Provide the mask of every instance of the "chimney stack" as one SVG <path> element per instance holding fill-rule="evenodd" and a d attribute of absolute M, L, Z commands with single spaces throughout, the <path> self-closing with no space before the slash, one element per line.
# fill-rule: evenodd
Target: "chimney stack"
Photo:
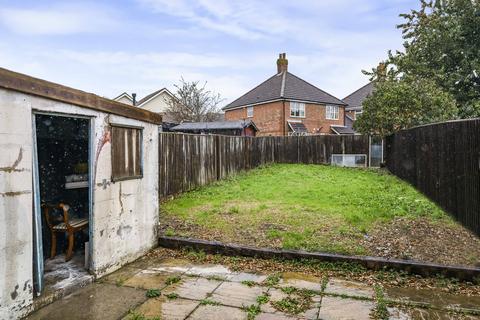
<path fill-rule="evenodd" d="M 278 74 L 282 73 L 283 72 L 287 72 L 288 70 L 288 61 L 286 58 L 286 53 L 281 53 L 280 52 L 279 57 L 277 60 L 277 70 Z"/>
<path fill-rule="evenodd" d="M 133 106 L 136 106 L 136 93 L 132 93 L 132 102 Z"/>

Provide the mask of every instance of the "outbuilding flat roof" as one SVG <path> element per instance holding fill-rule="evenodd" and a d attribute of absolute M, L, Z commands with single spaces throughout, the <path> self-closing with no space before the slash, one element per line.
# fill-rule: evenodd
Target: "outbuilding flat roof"
<path fill-rule="evenodd" d="M 23 74 L 0 68 L 0 88 L 3 88 L 37 96 L 75 105 L 86 108 L 147 122 L 157 124 L 161 124 L 163 118 L 159 114 L 143 109 L 131 106 L 90 93 L 51 82 L 36 78 Z"/>
<path fill-rule="evenodd" d="M 234 121 L 226 121 L 204 122 L 185 122 L 170 129 L 173 131 L 192 130 L 219 130 L 238 129 L 242 129 L 251 125 L 256 128 L 253 122 L 248 120 L 238 120 Z"/>

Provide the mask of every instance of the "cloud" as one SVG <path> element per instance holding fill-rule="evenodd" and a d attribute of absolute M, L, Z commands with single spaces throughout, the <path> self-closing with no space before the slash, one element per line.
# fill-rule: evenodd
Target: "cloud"
<path fill-rule="evenodd" d="M 101 6 L 86 3 L 80 4 L 64 4 L 46 7 L 27 9 L 22 8 L 4 7 L 0 9 L 0 23 L 15 33 L 26 35 L 64 35 L 84 33 L 94 33 L 103 32 L 113 29 L 117 24 L 114 18 L 114 14 L 111 10 Z"/>

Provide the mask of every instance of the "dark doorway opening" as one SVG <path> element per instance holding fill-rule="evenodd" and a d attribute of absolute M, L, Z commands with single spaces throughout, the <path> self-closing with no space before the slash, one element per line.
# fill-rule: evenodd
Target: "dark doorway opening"
<path fill-rule="evenodd" d="M 35 114 L 36 160 L 36 166 L 38 173 L 36 196 L 39 200 L 40 210 L 36 211 L 40 238 L 36 237 L 42 250 L 37 250 L 36 263 L 41 264 L 43 272 L 37 275 L 39 285 L 37 289 L 37 294 L 48 295 L 91 278 L 87 271 L 89 266 L 88 255 L 89 250 L 91 197 L 90 192 L 90 119 L 46 114 Z"/>

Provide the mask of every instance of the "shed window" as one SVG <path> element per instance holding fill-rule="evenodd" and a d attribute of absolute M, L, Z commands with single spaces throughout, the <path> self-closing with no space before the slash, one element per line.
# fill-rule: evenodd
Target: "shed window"
<path fill-rule="evenodd" d="M 305 117 L 305 104 L 303 103 L 294 102 L 290 102 L 290 116 L 293 117 Z"/>
<path fill-rule="evenodd" d="M 326 119 L 331 120 L 338 120 L 339 118 L 339 108 L 338 106 L 328 105 L 326 107 Z"/>
<path fill-rule="evenodd" d="M 247 106 L 247 117 L 253 117 L 254 110 L 253 106 L 249 106 L 248 108 Z"/>
<path fill-rule="evenodd" d="M 115 181 L 133 179 L 142 178 L 142 128 L 136 128 L 117 126 L 112 126 L 112 147 L 111 151 L 112 167 L 112 180 Z"/>

